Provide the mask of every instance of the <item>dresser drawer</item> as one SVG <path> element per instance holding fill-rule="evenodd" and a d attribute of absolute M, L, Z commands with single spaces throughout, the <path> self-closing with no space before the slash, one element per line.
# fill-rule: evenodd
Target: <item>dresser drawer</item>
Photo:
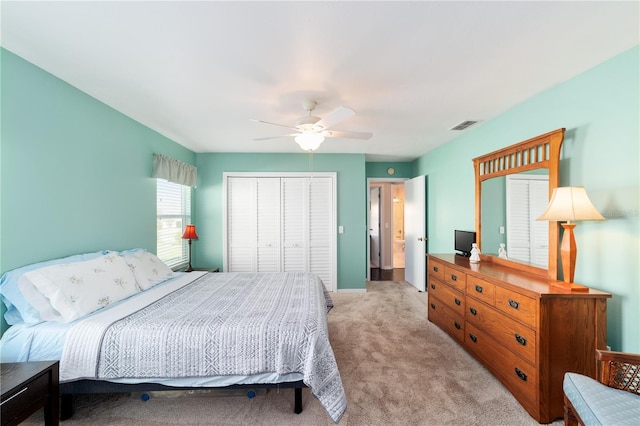
<path fill-rule="evenodd" d="M 463 317 L 457 314 L 452 310 L 442 301 L 430 294 L 428 302 L 428 317 L 430 321 L 446 331 L 452 336 L 457 339 L 460 343 L 464 343 L 465 329 L 465 323 Z"/>
<path fill-rule="evenodd" d="M 468 308 L 465 317 L 468 322 L 472 323 L 496 340 L 501 345 L 510 349 L 513 353 L 529 362 L 532 365 L 536 366 L 536 332 L 530 328 L 508 317 L 496 309 L 483 304 L 468 298 L 467 303 Z"/>
<path fill-rule="evenodd" d="M 444 273 L 444 281 L 448 284 L 460 291 L 464 293 L 466 286 L 466 274 L 455 269 L 445 266 Z"/>
<path fill-rule="evenodd" d="M 537 322 L 538 300 L 516 293 L 498 286 L 495 289 L 495 304 L 496 308 L 504 312 L 509 316 L 518 320 L 534 328 L 537 328 L 538 320 Z"/>
<path fill-rule="evenodd" d="M 496 305 L 495 304 L 495 285 L 484 280 L 475 277 L 470 275 L 467 275 L 466 291 L 469 296 L 473 297 L 482 301 L 492 306 Z"/>
<path fill-rule="evenodd" d="M 538 400 L 537 402 L 538 378 L 537 369 L 501 346 L 478 328 L 467 322 L 465 332 L 465 345 L 477 356 L 486 362 L 492 371 L 513 394 L 520 403 L 532 416 L 537 417 Z"/>
<path fill-rule="evenodd" d="M 446 305 L 460 316 L 464 318 L 465 312 L 465 298 L 463 294 L 450 286 L 442 283 L 441 281 L 436 280 L 430 276 L 428 286 L 428 292 L 436 297 L 446 304 Z"/>
<path fill-rule="evenodd" d="M 429 259 L 428 262 L 428 275 L 432 276 L 439 280 L 443 281 L 444 279 L 444 272 L 445 268 L 443 264 L 432 260 L 433 259 Z"/>

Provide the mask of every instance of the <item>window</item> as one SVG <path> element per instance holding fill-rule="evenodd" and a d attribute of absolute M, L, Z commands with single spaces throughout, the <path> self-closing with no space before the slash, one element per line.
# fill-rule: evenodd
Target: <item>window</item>
<path fill-rule="evenodd" d="M 175 268 L 188 263 L 188 248 L 187 241 L 181 238 L 185 228 L 186 224 L 191 223 L 191 187 L 169 182 L 163 179 L 157 179 L 157 256 L 170 267 Z"/>

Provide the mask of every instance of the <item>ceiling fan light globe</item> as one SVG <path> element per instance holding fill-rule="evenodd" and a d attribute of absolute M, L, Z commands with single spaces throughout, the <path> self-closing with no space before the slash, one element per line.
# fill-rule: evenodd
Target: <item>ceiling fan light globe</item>
<path fill-rule="evenodd" d="M 303 133 L 295 137 L 295 140 L 302 149 L 306 151 L 313 151 L 319 148 L 319 147 L 324 140 L 324 136 L 320 134 L 314 133 Z"/>

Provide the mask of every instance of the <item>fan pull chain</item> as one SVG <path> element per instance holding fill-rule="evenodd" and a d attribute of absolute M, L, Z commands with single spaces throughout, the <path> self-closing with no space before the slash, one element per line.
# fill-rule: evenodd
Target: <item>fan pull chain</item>
<path fill-rule="evenodd" d="M 315 171 L 313 169 L 313 151 L 310 150 L 309 153 L 309 171 L 311 172 Z"/>

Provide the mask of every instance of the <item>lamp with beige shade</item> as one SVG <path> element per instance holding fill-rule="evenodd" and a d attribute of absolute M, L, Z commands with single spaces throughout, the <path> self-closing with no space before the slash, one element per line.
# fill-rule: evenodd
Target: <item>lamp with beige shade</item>
<path fill-rule="evenodd" d="M 567 221 L 561 224 L 564 230 L 560 249 L 564 282 L 574 291 L 581 291 L 573 283 L 577 253 L 577 248 L 573 230 L 576 224 L 571 221 L 600 220 L 606 219 L 598 212 L 589 199 L 584 187 L 558 187 L 554 189 L 549 204 L 543 214 L 536 220 L 557 221 Z"/>

